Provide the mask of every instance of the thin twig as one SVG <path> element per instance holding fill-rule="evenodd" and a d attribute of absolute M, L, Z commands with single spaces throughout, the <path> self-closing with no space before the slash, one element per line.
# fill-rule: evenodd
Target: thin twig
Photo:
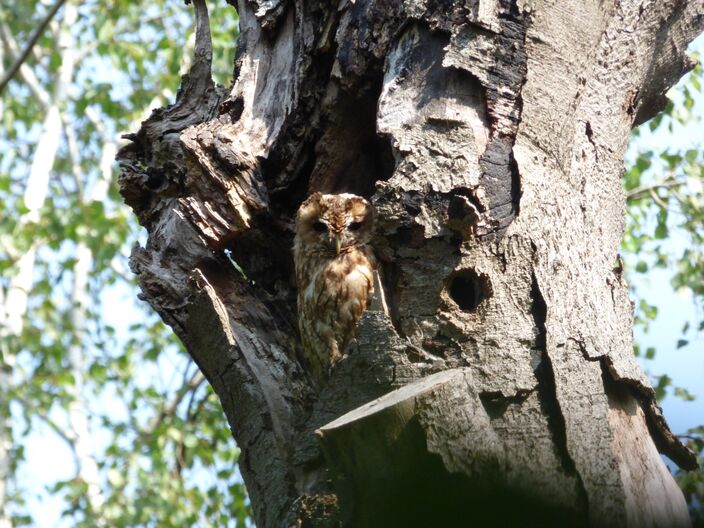
<path fill-rule="evenodd" d="M 194 422 L 197 417 L 201 415 L 204 407 L 210 396 L 210 394 L 206 392 L 206 393 L 203 397 L 199 399 L 197 404 L 193 410 L 191 405 L 195 399 L 195 391 L 192 396 L 194 396 L 189 404 L 186 414 L 186 418 L 188 422 Z"/>
<path fill-rule="evenodd" d="M 51 105 L 51 98 L 48 92 L 42 87 L 41 83 L 32 69 L 27 66 L 27 64 L 22 64 L 20 70 L 20 74 L 29 88 L 34 94 L 37 99 L 46 109 Z M 0 39 L 8 56 L 15 57 L 18 52 L 18 47 L 16 42 L 10 33 L 9 28 L 8 29 L 0 19 Z"/>
<path fill-rule="evenodd" d="M 166 417 L 174 414 L 179 405 L 190 391 L 194 391 L 206 380 L 200 369 L 196 371 L 184 384 L 176 393 L 171 401 L 164 405 L 163 409 L 155 416 L 151 419 L 145 428 L 139 431 L 139 435 L 143 438 L 150 436 L 156 430 Z"/>
<path fill-rule="evenodd" d="M 21 398 L 16 400 L 21 405 L 30 416 L 35 416 L 45 423 L 55 434 L 65 441 L 70 450 L 76 455 L 76 451 L 75 447 L 76 437 L 73 433 L 65 430 L 52 420 L 45 411 L 41 410 L 38 411 Z"/>
<path fill-rule="evenodd" d="M 2 79 L 0 79 L 0 93 L 2 93 L 3 89 L 16 73 L 27 58 L 36 43 L 46 27 L 56 14 L 60 8 L 65 2 L 65 0 L 58 0 L 54 6 L 46 15 L 40 24 L 29 37 L 27 44 L 20 54 L 5 73 Z"/>
<path fill-rule="evenodd" d="M 649 189 L 649 193 L 653 200 L 657 205 L 663 209 L 667 210 L 668 208 L 667 204 L 660 198 L 654 189 Z"/>
<path fill-rule="evenodd" d="M 676 434 L 675 437 L 679 439 L 694 440 L 702 440 L 703 438 L 697 435 L 687 434 Z"/>
<path fill-rule="evenodd" d="M 671 188 L 680 186 L 685 184 L 687 181 L 671 179 L 673 180 L 668 180 L 655 184 L 643 186 L 634 189 L 627 194 L 627 201 L 630 201 L 642 198 L 650 194 L 652 192 L 664 188 Z"/>
<path fill-rule="evenodd" d="M 676 200 L 683 204 L 685 204 L 689 201 L 686 198 L 686 197 L 679 193 L 675 190 L 673 190 L 672 193 L 674 196 Z"/>

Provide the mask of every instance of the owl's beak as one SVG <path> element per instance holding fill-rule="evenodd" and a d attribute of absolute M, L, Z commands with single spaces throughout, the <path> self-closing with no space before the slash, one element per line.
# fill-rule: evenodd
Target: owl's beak
<path fill-rule="evenodd" d="M 336 255 L 338 255 L 340 254 L 341 246 L 341 239 L 339 236 L 335 238 Z"/>

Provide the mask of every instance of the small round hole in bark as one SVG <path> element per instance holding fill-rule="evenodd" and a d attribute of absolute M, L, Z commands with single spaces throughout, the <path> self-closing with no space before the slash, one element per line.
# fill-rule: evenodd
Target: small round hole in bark
<path fill-rule="evenodd" d="M 448 291 L 449 296 L 459 307 L 463 311 L 474 312 L 482 301 L 491 295 L 491 289 L 488 277 L 478 274 L 472 270 L 462 270 L 454 275 L 451 279 L 449 284 Z"/>

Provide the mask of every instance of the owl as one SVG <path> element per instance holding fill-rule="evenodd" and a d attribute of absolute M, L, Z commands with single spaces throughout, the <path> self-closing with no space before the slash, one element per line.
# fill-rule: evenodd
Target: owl
<path fill-rule="evenodd" d="M 328 194 L 314 193 L 300 206 L 296 218 L 294 249 L 295 270 L 298 292 L 298 317 L 305 362 L 317 387 L 326 378 L 331 367 L 343 357 L 346 347 L 355 333 L 356 325 L 373 291 L 375 260 L 370 244 L 373 228 L 373 209 L 369 202 L 363 198 L 352 194 Z"/>

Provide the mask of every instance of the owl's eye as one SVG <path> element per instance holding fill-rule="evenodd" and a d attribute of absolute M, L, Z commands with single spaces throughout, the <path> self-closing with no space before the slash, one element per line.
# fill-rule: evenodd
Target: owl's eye
<path fill-rule="evenodd" d="M 312 226 L 315 231 L 321 233 L 327 231 L 327 227 L 326 224 L 320 221 L 316 221 Z"/>
<path fill-rule="evenodd" d="M 362 225 L 362 222 L 353 222 L 348 225 L 348 229 L 351 231 L 356 231 L 360 229 Z"/>

